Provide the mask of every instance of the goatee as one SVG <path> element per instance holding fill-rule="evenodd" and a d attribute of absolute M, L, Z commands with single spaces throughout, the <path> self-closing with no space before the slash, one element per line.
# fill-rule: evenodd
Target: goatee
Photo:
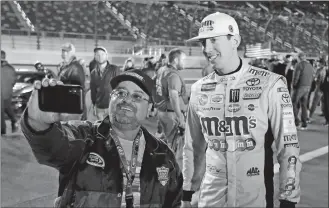
<path fill-rule="evenodd" d="M 118 129 L 125 130 L 132 130 L 137 129 L 140 125 L 135 117 L 131 117 L 125 116 L 121 114 L 114 113 L 110 115 L 110 120 L 111 124 L 118 128 Z"/>

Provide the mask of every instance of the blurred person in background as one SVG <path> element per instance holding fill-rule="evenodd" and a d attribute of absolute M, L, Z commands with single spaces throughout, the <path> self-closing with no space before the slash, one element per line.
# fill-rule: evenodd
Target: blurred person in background
<path fill-rule="evenodd" d="M 299 55 L 298 53 L 299 62 L 296 66 L 295 70 L 294 71 L 292 84 L 293 88 L 293 93 L 292 97 L 293 107 L 295 119 L 295 125 L 301 130 L 306 130 L 307 128 L 308 116 L 308 109 L 307 107 L 308 97 L 311 87 L 314 75 L 314 71 L 313 66 L 309 63 L 311 62 L 307 61 L 306 56 L 304 53 L 300 53 Z M 298 116 L 300 108 L 299 109 L 299 104 L 300 102 L 302 114 L 301 115 L 301 119 L 300 120 Z"/>
<path fill-rule="evenodd" d="M 86 92 L 85 86 L 86 84 L 86 78 L 85 69 L 83 65 L 81 63 L 81 59 L 76 58 L 76 51 L 75 46 L 71 43 L 66 43 L 62 45 L 62 54 L 61 54 L 63 61 L 60 63 L 59 68 L 58 79 L 64 83 L 65 84 L 78 85 L 82 87 L 84 92 Z M 73 119 L 79 120 L 77 119 L 85 120 L 86 118 L 87 109 L 85 105 L 85 100 L 84 103 L 84 109 L 83 114 L 79 116 L 79 115 L 68 114 L 66 119 L 69 120 L 75 120 Z"/>
<path fill-rule="evenodd" d="M 308 94 L 307 103 L 307 109 L 309 110 L 310 108 L 311 107 L 312 95 L 314 94 L 316 87 L 316 82 L 315 78 L 317 69 L 317 62 L 319 62 L 314 60 L 314 59 L 310 59 L 308 60 L 309 62 L 312 66 L 314 71 L 313 72 L 313 77 L 311 86 L 310 90 Z M 309 111 L 308 112 L 308 118 L 307 122 L 309 123 L 310 122 L 309 117 Z"/>
<path fill-rule="evenodd" d="M 105 47 L 99 46 L 94 49 L 95 55 L 95 59 L 97 62 L 96 67 L 92 70 L 91 77 L 90 87 L 91 91 L 91 97 L 94 113 L 98 120 L 103 120 L 108 114 L 108 107 L 110 98 L 110 94 L 113 90 L 109 84 L 111 79 L 120 74 L 120 68 L 115 65 L 111 64 L 108 60 L 108 53 Z"/>
<path fill-rule="evenodd" d="M 85 83 L 85 72 L 83 67 L 78 59 L 77 60 L 76 54 L 76 50 L 73 44 L 69 43 L 67 43 L 62 46 L 62 55 L 63 63 L 62 61 L 59 67 L 59 72 L 58 76 L 60 81 L 61 81 L 65 84 L 70 84 L 79 85 L 83 87 L 84 87 Z"/>
<path fill-rule="evenodd" d="M 166 64 L 167 58 L 165 54 L 161 54 L 160 58 L 159 59 L 156 63 L 155 67 L 155 71 L 158 71 L 160 68 L 165 66 Z"/>
<path fill-rule="evenodd" d="M 326 72 L 328 67 L 324 58 L 321 58 L 319 61 L 319 66 L 317 63 L 317 66 L 315 78 L 315 87 L 314 94 L 311 106 L 309 111 L 310 111 L 309 115 L 309 119 L 311 119 L 317 107 L 321 100 L 322 94 L 322 90 L 321 92 L 320 86 L 324 81 L 326 76 Z"/>
<path fill-rule="evenodd" d="M 155 105 L 158 111 L 159 121 L 163 129 L 163 132 L 169 146 L 171 147 L 173 139 L 177 135 L 178 131 L 178 127 L 185 128 L 185 118 L 184 114 L 186 111 L 188 100 L 185 83 L 182 77 L 179 72 L 184 69 L 185 61 L 186 57 L 185 53 L 181 50 L 176 48 L 171 50 L 168 55 L 168 63 L 165 67 L 161 75 L 157 77 L 156 84 L 156 94 L 157 98 Z"/>
<path fill-rule="evenodd" d="M 273 65 L 274 63 L 272 71 L 273 72 L 280 75 L 285 77 L 286 75 L 286 69 L 287 65 L 281 56 L 278 59 L 274 60 Z"/>
<path fill-rule="evenodd" d="M 145 73 L 147 75 L 152 79 L 156 74 L 156 72 L 154 66 L 155 65 L 150 64 L 148 68 L 143 68 L 141 71 Z"/>
<path fill-rule="evenodd" d="M 92 61 L 89 63 L 89 69 L 91 75 L 92 70 L 96 68 L 97 62 L 95 58 L 96 54 L 97 53 L 94 53 L 94 57 Z"/>
<path fill-rule="evenodd" d="M 56 78 L 56 74 L 51 70 L 47 68 L 45 68 L 45 66 L 39 61 L 37 61 L 34 66 L 36 70 L 40 72 L 44 72 L 45 73 L 45 77 L 49 79 L 52 78 Z"/>
<path fill-rule="evenodd" d="M 287 55 L 286 58 L 287 62 L 286 75 L 287 85 L 289 93 L 290 94 L 291 94 L 293 75 L 294 71 L 297 61 L 298 60 L 292 59 L 294 58 L 290 55 Z"/>
<path fill-rule="evenodd" d="M 10 65 L 6 59 L 6 55 L 5 51 L 1 50 L 1 135 L 6 134 L 6 130 L 5 113 L 6 113 L 11 121 L 11 127 L 12 133 L 16 132 L 18 129 L 16 116 L 13 110 L 11 105 L 12 101 L 13 88 L 16 82 L 16 73 L 15 68 L 11 65 Z"/>
<path fill-rule="evenodd" d="M 325 117 L 326 122 L 323 124 L 327 126 L 329 125 L 329 64 L 328 66 L 329 58 L 327 54 L 324 59 L 325 61 L 325 66 L 326 74 L 324 79 L 320 86 L 321 91 L 322 89 L 323 95 L 323 106 L 322 110 Z"/>
<path fill-rule="evenodd" d="M 123 66 L 123 71 L 126 71 L 134 69 L 134 64 L 135 66 L 134 61 L 132 58 L 128 58 L 125 62 Z"/>

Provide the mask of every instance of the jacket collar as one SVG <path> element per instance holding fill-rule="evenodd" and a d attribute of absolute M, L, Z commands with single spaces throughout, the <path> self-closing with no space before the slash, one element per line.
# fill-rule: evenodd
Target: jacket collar
<path fill-rule="evenodd" d="M 155 154 L 162 152 L 159 147 L 160 147 L 160 142 L 143 127 L 141 126 L 140 128 L 142 129 L 146 143 L 145 151 L 147 151 L 150 155 Z M 109 116 L 106 117 L 106 118 L 97 125 L 97 129 L 96 130 L 97 134 L 101 136 L 102 138 L 106 138 L 109 137 L 109 129 L 111 128 L 111 124 L 109 118 Z"/>

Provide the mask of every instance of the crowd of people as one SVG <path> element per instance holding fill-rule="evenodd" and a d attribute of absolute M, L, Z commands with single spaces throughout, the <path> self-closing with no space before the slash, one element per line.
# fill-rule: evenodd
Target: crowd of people
<path fill-rule="evenodd" d="M 312 118 L 318 105 L 321 105 L 321 109 L 322 113 L 320 115 L 325 117 L 324 125 L 328 125 L 329 119 L 329 115 L 327 111 L 329 104 L 326 99 L 329 89 L 324 87 L 326 85 L 328 74 L 328 55 L 323 55 L 317 60 L 308 60 L 304 53 L 299 53 L 296 58 L 291 55 L 286 55 L 284 58 L 276 56 L 269 60 L 255 61 L 252 65 L 268 70 L 283 76 L 286 78 L 288 90 L 291 95 L 295 113 L 295 124 L 300 127 L 301 131 L 307 129 L 307 124 L 313 122 Z M 301 107 L 301 119 L 299 119 L 299 110 Z"/>
<path fill-rule="evenodd" d="M 58 197 L 55 201 L 55 207 L 119 207 L 123 205 L 130 208 L 138 205 L 150 207 L 191 207 L 192 195 L 199 191 L 198 207 L 243 207 L 247 206 L 260 207 L 274 207 L 273 161 L 272 142 L 276 147 L 278 160 L 280 164 L 279 195 L 280 207 L 294 207 L 300 200 L 300 179 L 301 163 L 299 159 L 300 146 L 296 126 L 305 129 L 323 93 L 324 112 L 328 117 L 328 56 L 321 59 L 316 72 L 303 53 L 298 55 L 298 62 L 294 64 L 291 56 L 286 56 L 284 62 L 274 58 L 266 70 L 261 66 L 252 66 L 241 59 L 238 55 L 238 48 L 241 42 L 239 27 L 233 17 L 223 13 L 216 12 L 205 17 L 201 24 L 198 36 L 189 40 L 201 42 L 203 53 L 209 64 L 203 72 L 203 77 L 191 86 L 191 93 L 187 93 L 185 83 L 179 71 L 184 69 L 186 54 L 178 48 L 164 54 L 157 60 L 153 57 L 144 58 L 142 67 L 137 67 L 133 59 L 127 59 L 122 69 L 109 62 L 106 48 L 99 46 L 94 49 L 94 57 L 87 70 L 84 63 L 75 56 L 75 47 L 69 43 L 62 47 L 62 61 L 57 77 L 46 77 L 41 81 L 37 81 L 30 102 L 21 119 L 21 128 L 39 163 L 58 168 L 60 175 Z M 89 107 L 85 102 L 85 112 L 81 115 L 66 115 L 41 111 L 38 106 L 38 89 L 62 84 L 76 84 L 82 86 L 91 100 Z M 155 137 L 142 124 L 153 115 L 158 119 L 158 131 Z M 307 105 L 313 81 L 315 94 L 309 113 Z M 91 106 L 96 122 L 89 118 L 88 110 Z M 299 120 L 299 107 L 303 110 Z"/>

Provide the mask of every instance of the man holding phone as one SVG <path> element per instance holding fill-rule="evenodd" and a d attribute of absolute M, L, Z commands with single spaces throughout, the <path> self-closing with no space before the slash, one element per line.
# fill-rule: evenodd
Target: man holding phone
<path fill-rule="evenodd" d="M 58 169 L 62 173 L 68 175 L 69 179 L 64 191 L 58 195 L 62 196 L 55 203 L 57 207 L 65 207 L 69 205 L 77 207 L 132 207 L 140 205 L 150 207 L 180 207 L 181 201 L 183 177 L 174 155 L 167 145 L 150 134 L 141 124 L 148 117 L 153 104 L 152 91 L 155 87 L 153 80 L 139 70 L 133 70 L 124 73 L 112 79 L 110 84 L 113 89 L 108 109 L 109 115 L 104 120 L 93 123 L 86 121 L 78 121 L 60 122 L 63 114 L 40 111 L 38 103 L 38 94 L 41 88 L 55 87 L 63 82 L 46 79 L 36 82 L 27 108 L 23 115 L 21 122 L 22 131 L 27 139 L 38 162 Z"/>

